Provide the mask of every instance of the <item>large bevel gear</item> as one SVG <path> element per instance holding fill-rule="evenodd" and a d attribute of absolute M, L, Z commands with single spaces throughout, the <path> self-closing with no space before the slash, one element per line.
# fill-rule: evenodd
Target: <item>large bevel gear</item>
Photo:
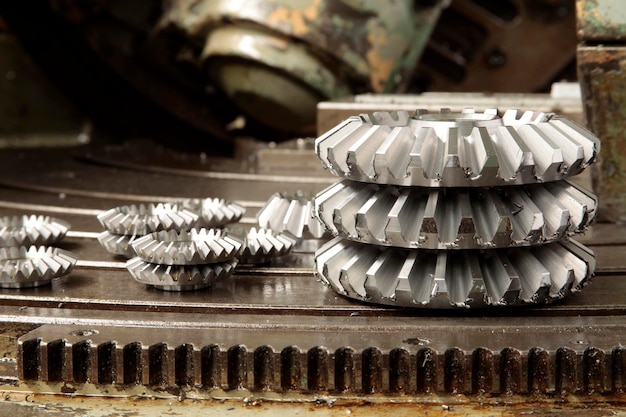
<path fill-rule="evenodd" d="M 71 272 L 77 261 L 76 256 L 70 252 L 58 248 L 29 246 L 16 247 L 0 248 L 0 288 L 23 288 L 36 287 L 48 284 L 54 279 L 65 275 Z"/>
<path fill-rule="evenodd" d="M 472 250 L 444 251 L 411 250 L 363 244 L 340 238 L 335 238 L 320 248 L 316 254 L 316 270 L 322 280 L 342 295 L 366 301 L 397 306 L 418 307 L 470 307 L 514 305 L 549 302 L 581 289 L 593 274 L 595 269 L 595 257 L 589 249 L 573 240 L 526 248 L 493 249 L 488 251 Z"/>
<path fill-rule="evenodd" d="M 23 216 L 0 217 L 0 247 L 36 246 L 47 245 L 57 242 L 64 238 L 70 228 L 70 224 L 64 221 L 54 218 L 46 216 L 28 215 L 21 215 Z"/>
<path fill-rule="evenodd" d="M 413 186 L 442 187 L 496 186 L 542 182 L 560 180 L 579 173 L 594 161 L 600 149 L 600 141 L 594 134 L 567 119 L 551 114 L 530 111 L 508 110 L 502 115 L 494 108 L 479 114 L 468 108 L 457 114 L 446 109 L 433 115 L 425 110 L 417 110 L 412 116 L 403 111 L 388 113 L 383 112 L 351 117 L 317 139 L 315 145 L 317 154 L 325 167 L 338 176 L 364 182 Z"/>
<path fill-rule="evenodd" d="M 211 264 L 191 265 L 163 265 L 146 262 L 138 257 L 127 260 L 126 267 L 136 281 L 145 284 L 153 286 L 158 289 L 166 291 L 187 291 L 200 289 L 209 287 L 218 280 L 224 279 L 232 274 L 237 264 L 237 258 L 229 259 L 223 262 Z"/>
<path fill-rule="evenodd" d="M 188 199 L 184 200 L 179 204 L 195 213 L 201 217 L 196 227 L 211 228 L 218 228 L 239 221 L 245 212 L 245 208 L 237 203 L 228 200 L 217 198 L 207 198 L 203 199 Z"/>
<path fill-rule="evenodd" d="M 176 230 L 180 231 L 187 230 L 195 226 L 199 219 L 197 214 L 184 207 L 179 204 L 159 203 L 160 204 L 138 205 L 131 205 L 116 207 L 97 216 L 98 220 L 106 230 L 114 234 L 125 235 L 143 235 L 154 232 L 164 230 Z"/>
<path fill-rule="evenodd" d="M 276 193 L 272 195 L 257 214 L 257 221 L 262 228 L 268 229 L 278 232 L 287 232 L 299 239 L 306 238 L 321 238 L 325 232 L 324 228 L 317 218 L 313 217 L 312 208 L 313 206 L 312 199 L 300 192 L 294 194 L 284 193 Z"/>
<path fill-rule="evenodd" d="M 534 245 L 562 239 L 567 235 L 581 232 L 595 219 L 597 200 L 594 195 L 571 183 L 564 181 L 509 187 L 492 188 L 476 187 L 459 189 L 385 186 L 343 180 L 320 192 L 315 199 L 315 214 L 333 235 L 374 244 L 412 248 L 445 249 L 468 249 Z"/>
<path fill-rule="evenodd" d="M 135 240 L 131 245 L 138 257 L 149 263 L 168 265 L 197 265 L 222 262 L 237 256 L 242 248 L 243 242 L 239 237 L 217 229 L 193 229 L 187 232 L 165 231 L 151 233 Z"/>

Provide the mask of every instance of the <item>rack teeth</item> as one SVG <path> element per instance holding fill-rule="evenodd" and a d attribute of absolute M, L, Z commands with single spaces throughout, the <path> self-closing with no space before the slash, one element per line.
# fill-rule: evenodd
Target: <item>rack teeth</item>
<path fill-rule="evenodd" d="M 243 241 L 237 237 L 223 231 L 215 229 L 192 229 L 188 232 L 164 231 L 149 234 L 134 240 L 131 244 L 137 256 L 149 263 L 168 265 L 195 265 L 221 262 L 236 257 L 242 247 Z"/>
<path fill-rule="evenodd" d="M 594 195 L 566 181 L 515 187 L 491 188 L 437 189 L 429 188 L 385 186 L 342 180 L 316 195 L 314 213 L 333 235 L 375 244 L 411 248 L 440 249 L 467 249 L 533 245 L 558 240 L 569 234 L 582 232 L 595 218 L 597 201 Z"/>
<path fill-rule="evenodd" d="M 22 288 L 35 287 L 48 284 L 54 279 L 65 275 L 71 272 L 77 261 L 76 256 L 70 252 L 58 248 L 30 246 L 32 247 L 19 246 L 21 247 L 14 247 L 0 248 L 0 288 Z"/>
<path fill-rule="evenodd" d="M 177 204 L 159 203 L 160 204 L 140 205 L 132 205 L 117 207 L 98 215 L 98 219 L 102 226 L 110 232 L 114 234 L 127 235 L 143 235 L 154 232 L 164 230 L 176 230 L 181 231 L 190 229 L 198 222 L 199 216 L 191 211 Z"/>
<path fill-rule="evenodd" d="M 325 231 L 321 223 L 312 215 L 312 200 L 301 193 L 296 193 L 294 196 L 286 193 L 274 193 L 257 214 L 257 221 L 261 228 L 269 229 L 278 232 L 282 232 L 289 233 L 298 239 L 311 237 L 316 238 L 321 238 Z"/>
<path fill-rule="evenodd" d="M 48 245 L 59 241 L 64 238 L 70 228 L 70 224 L 64 221 L 46 216 L 26 215 L 20 216 L 0 217 L 0 247 L 35 246 Z"/>
<path fill-rule="evenodd" d="M 216 198 L 207 198 L 205 199 L 188 199 L 181 202 L 182 206 L 199 215 L 200 219 L 197 226 L 205 228 L 219 228 L 231 223 L 234 223 L 240 220 L 245 212 L 245 208 L 238 204 L 228 200 Z"/>
<path fill-rule="evenodd" d="M 209 287 L 219 280 L 229 277 L 233 272 L 237 264 L 237 259 L 233 258 L 220 263 L 197 265 L 161 265 L 146 262 L 139 257 L 135 257 L 127 261 L 126 266 L 130 273 L 137 282 L 153 286 L 164 291 L 186 291 L 199 289 Z"/>
<path fill-rule="evenodd" d="M 444 109 L 439 113 L 432 114 L 420 109 L 410 117 L 405 113 L 377 113 L 350 118 L 317 139 L 315 147 L 322 164 L 335 175 L 363 182 L 413 186 L 440 187 L 492 186 L 543 182 L 560 180 L 579 173 L 594 161 L 600 148 L 600 140 L 589 131 L 568 120 L 547 113 L 510 110 L 501 116 L 493 109 L 480 114 L 468 108 L 459 114 Z"/>
<path fill-rule="evenodd" d="M 513 248 L 484 251 L 469 250 L 455 251 L 438 251 L 410 250 L 369 245 L 334 237 L 316 252 L 316 269 L 321 279 L 339 293 L 353 298 L 389 305 L 409 307 L 478 307 L 546 303 L 563 297 L 572 291 L 577 291 L 589 281 L 595 270 L 595 257 L 589 249 L 574 241 L 553 243 L 530 248 Z"/>
<path fill-rule="evenodd" d="M 260 229 L 252 228 L 245 233 L 245 239 L 242 248 L 238 257 L 241 263 L 262 263 L 277 257 L 287 255 L 296 243 L 296 239 L 285 233 L 276 233 L 268 229 L 258 228 Z"/>

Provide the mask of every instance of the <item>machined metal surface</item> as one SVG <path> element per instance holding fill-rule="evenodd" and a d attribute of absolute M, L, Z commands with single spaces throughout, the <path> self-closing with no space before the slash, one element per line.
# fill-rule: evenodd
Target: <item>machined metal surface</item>
<path fill-rule="evenodd" d="M 562 298 L 571 291 L 578 291 L 594 274 L 596 261 L 593 252 L 574 241 L 553 243 L 531 248 L 516 248 L 503 250 L 477 251 L 434 251 L 385 248 L 335 238 L 316 251 L 316 269 L 321 279 L 340 294 L 365 301 L 398 306 L 413 307 L 425 306 L 438 308 L 455 307 L 509 306 L 527 303 L 545 303 Z"/>
<path fill-rule="evenodd" d="M 179 232 L 175 231 L 164 231 L 151 233 L 133 241 L 132 246 L 138 257 L 149 263 L 165 265 L 196 265 L 218 263 L 237 257 L 243 245 L 243 241 L 235 235 L 216 229 L 192 229 L 188 231 Z"/>
<path fill-rule="evenodd" d="M 343 180 L 321 192 L 315 198 L 315 214 L 332 234 L 358 241 L 381 245 L 411 248 L 448 249 L 465 249 L 536 245 L 562 239 L 568 235 L 582 232 L 594 221 L 598 202 L 593 194 L 567 181 L 560 181 L 524 186 L 493 188 L 470 188 L 460 189 L 386 186 Z"/>
<path fill-rule="evenodd" d="M 335 175 L 359 181 L 410 186 L 453 187 L 513 185 L 560 180 L 578 174 L 594 161 L 600 149 L 600 141 L 594 134 L 566 119 L 550 114 L 530 111 L 508 110 L 502 115 L 494 108 L 478 114 L 471 108 L 457 114 L 443 108 L 439 114 L 418 109 L 412 116 L 407 112 L 375 113 L 351 117 L 316 139 L 316 153 L 326 168 Z"/>
<path fill-rule="evenodd" d="M 145 204 L 121 206 L 110 209 L 103 213 L 98 215 L 98 220 L 109 232 L 117 234 L 134 235 L 143 235 L 154 232 L 164 230 L 188 230 L 197 223 L 199 216 L 193 212 L 179 205 L 167 203 L 159 203 L 143 205 Z"/>
<path fill-rule="evenodd" d="M 263 228 L 269 229 L 278 232 L 284 232 L 289 233 L 297 238 L 320 238 L 324 235 L 325 231 L 320 222 L 313 216 L 312 211 L 313 204 L 312 199 L 304 193 L 297 191 L 294 193 L 287 193 L 279 192 L 272 195 L 270 197 L 259 211 L 256 217 L 259 225 Z"/>
<path fill-rule="evenodd" d="M 232 201 L 219 198 L 204 198 L 202 199 L 189 199 L 183 200 L 180 204 L 185 208 L 197 214 L 201 218 L 196 226 L 206 228 L 213 228 L 222 227 L 228 224 L 239 221 L 247 210 L 242 206 Z"/>
<path fill-rule="evenodd" d="M 28 247 L 21 246 L 17 247 L 0 248 L 0 288 L 29 288 L 42 286 L 50 283 L 52 279 L 61 277 L 70 273 L 74 267 L 77 261 L 75 255 L 70 252 L 57 248 L 32 246 Z"/>
<path fill-rule="evenodd" d="M 297 239 L 286 233 L 277 233 L 267 229 L 253 227 L 240 235 L 244 237 L 244 243 L 238 256 L 239 262 L 250 263 L 261 263 L 270 262 L 272 258 L 287 255 L 296 243 Z M 239 234 L 239 231 L 234 231 L 234 233 Z"/>
<path fill-rule="evenodd" d="M 97 239 L 105 250 L 113 254 L 120 255 L 129 258 L 136 256 L 136 253 L 132 245 L 135 240 L 142 236 L 132 235 L 113 234 L 108 231 L 105 231 L 98 235 Z"/>
<path fill-rule="evenodd" d="M 63 239 L 70 228 L 70 224 L 65 221 L 47 216 L 27 215 L 19 216 L 7 216 L 0 218 L 0 247 L 31 246 L 49 245 Z"/>
<path fill-rule="evenodd" d="M 230 276 L 237 264 L 237 259 L 233 258 L 220 262 L 216 263 L 192 265 L 170 265 L 149 263 L 139 257 L 135 257 L 126 262 L 126 267 L 134 279 L 140 283 L 153 286 L 158 289 L 166 291 L 187 291 L 196 290 L 209 287 L 218 280 L 224 279 Z"/>

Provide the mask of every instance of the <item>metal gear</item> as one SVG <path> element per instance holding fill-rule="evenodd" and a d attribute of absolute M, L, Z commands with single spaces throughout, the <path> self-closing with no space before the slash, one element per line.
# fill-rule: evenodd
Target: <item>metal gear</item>
<path fill-rule="evenodd" d="M 496 109 L 489 109 L 480 114 L 469 108 L 455 114 L 448 109 L 442 109 L 440 113 L 432 114 L 425 110 L 417 110 L 412 116 L 403 111 L 389 113 L 383 112 L 351 117 L 318 138 L 315 145 L 317 154 L 325 168 L 335 175 L 363 182 L 412 186 L 439 187 L 496 186 L 543 182 L 559 180 L 578 174 L 594 161 L 600 149 L 600 141 L 594 134 L 567 119 L 551 114 L 530 111 L 508 110 L 501 116 Z"/>
<path fill-rule="evenodd" d="M 100 244 L 110 253 L 123 256 L 127 258 L 131 258 L 137 255 L 136 254 L 131 244 L 131 243 L 141 236 L 133 235 L 127 235 L 113 234 L 108 231 L 103 231 L 97 238 Z"/>
<path fill-rule="evenodd" d="M 432 251 L 417 249 L 411 250 L 370 245 L 339 238 L 335 238 L 321 247 L 316 254 L 316 269 L 323 282 L 329 285 L 337 292 L 348 297 L 375 303 L 411 307 L 469 307 L 504 306 L 543 303 L 562 298 L 570 292 L 577 291 L 590 281 L 595 269 L 595 257 L 589 249 L 573 240 L 548 244 L 529 248 L 494 249 L 490 250 Z"/>
<path fill-rule="evenodd" d="M 14 247 L 0 248 L 0 288 L 25 288 L 42 286 L 50 283 L 52 279 L 63 276 L 71 272 L 77 261 L 76 256 L 70 252 L 57 248 L 39 246 L 41 247 L 31 246 L 29 247 L 22 246 Z"/>
<path fill-rule="evenodd" d="M 386 186 L 343 180 L 320 192 L 315 199 L 315 214 L 332 234 L 353 240 L 381 245 L 411 248 L 444 249 L 469 249 L 535 245 L 562 239 L 567 235 L 581 232 L 595 219 L 597 200 L 594 195 L 571 183 L 563 181 L 523 186 L 492 188 L 475 187 L 462 189 Z"/>
<path fill-rule="evenodd" d="M 276 193 L 272 195 L 257 214 L 257 220 L 260 227 L 278 232 L 287 232 L 299 239 L 306 238 L 321 238 L 325 232 L 324 228 L 317 218 L 313 217 L 312 210 L 313 205 L 312 199 L 306 196 L 301 191 L 294 194 L 282 193 Z"/>
<path fill-rule="evenodd" d="M 59 241 L 64 238 L 70 228 L 70 224 L 62 220 L 46 216 L 28 215 L 12 216 L 0 217 L 0 247 L 37 246 L 48 245 Z"/>
<path fill-rule="evenodd" d="M 257 229 L 253 227 L 247 231 L 243 245 L 239 255 L 239 259 L 241 263 L 264 263 L 276 257 L 287 255 L 296 243 L 296 239 L 285 233 L 276 233 L 271 230 L 261 228 Z"/>
<path fill-rule="evenodd" d="M 231 275 L 237 264 L 237 258 L 232 258 L 220 263 L 197 265 L 161 265 L 146 262 L 139 257 L 135 257 L 126 262 L 126 267 L 135 280 L 140 283 L 153 286 L 158 289 L 166 291 L 189 291 L 209 287 L 215 282 L 219 280 L 224 279 Z"/>
<path fill-rule="evenodd" d="M 181 205 L 197 214 L 201 218 L 196 227 L 211 228 L 218 228 L 239 221 L 245 212 L 245 208 L 238 204 L 228 200 L 216 198 L 207 198 L 205 199 L 187 199 L 182 201 Z"/>
<path fill-rule="evenodd" d="M 98 220 L 106 230 L 114 234 L 129 235 L 143 235 L 154 232 L 164 230 L 176 230 L 180 231 L 187 230 L 195 226 L 199 218 L 197 214 L 178 204 L 162 203 L 157 204 L 142 205 L 130 205 L 113 208 L 97 216 Z"/>
<path fill-rule="evenodd" d="M 147 262 L 164 265 L 197 265 L 222 262 L 237 256 L 243 245 L 243 240 L 227 232 L 215 229 L 192 229 L 188 232 L 164 231 L 151 233 L 137 239 L 131 244 L 138 257 Z"/>

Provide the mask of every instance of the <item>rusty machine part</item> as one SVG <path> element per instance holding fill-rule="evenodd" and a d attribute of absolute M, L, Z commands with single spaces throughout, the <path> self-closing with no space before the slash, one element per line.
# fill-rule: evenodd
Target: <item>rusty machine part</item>
<path fill-rule="evenodd" d="M 20 216 L 6 216 L 0 218 L 0 247 L 31 246 L 36 246 L 49 245 L 63 239 L 71 227 L 69 223 L 65 221 L 47 216 L 26 215 Z"/>
<path fill-rule="evenodd" d="M 548 89 L 551 83 L 566 77 L 575 81 L 576 19 L 575 0 L 502 0 L 497 2 L 482 0 L 454 0 L 443 12 L 423 52 L 414 78 L 415 88 L 425 91 L 535 92 Z"/>
<path fill-rule="evenodd" d="M 320 238 L 324 235 L 325 231 L 321 224 L 312 214 L 313 203 L 311 198 L 304 193 L 297 191 L 294 193 L 276 193 L 272 195 L 258 212 L 256 217 L 259 225 L 263 228 L 272 230 L 276 232 L 283 232 L 288 233 L 299 239 Z"/>
<path fill-rule="evenodd" d="M 624 138 L 624 122 L 626 115 L 626 19 L 623 2 L 615 0 L 601 0 L 595 1 L 577 0 L 579 44 L 577 54 L 577 62 L 585 112 L 590 128 L 602 138 L 604 147 L 610 151 L 605 152 L 593 172 L 593 181 L 594 189 L 602 200 L 599 216 L 600 220 L 605 221 L 622 223 L 626 221 L 626 165 L 623 156 L 626 152 L 626 142 Z"/>
<path fill-rule="evenodd" d="M 202 63 L 216 85 L 249 117 L 280 131 L 300 132 L 313 129 L 315 121 L 315 104 L 321 100 L 348 95 L 360 91 L 391 92 L 404 90 L 410 81 L 412 71 L 442 9 L 448 6 L 449 1 L 415 2 L 405 0 L 389 3 L 367 0 L 358 4 L 342 1 L 313 0 L 290 4 L 275 0 L 251 0 L 240 4 L 225 0 L 207 1 L 177 0 L 169 3 L 160 21 L 159 30 L 180 33 L 192 44 L 196 60 Z"/>
<path fill-rule="evenodd" d="M 582 232 L 594 219 L 598 202 L 594 195 L 568 183 L 564 178 L 577 174 L 594 161 L 600 149 L 600 140 L 587 130 L 564 118 L 540 112 L 509 110 L 502 115 L 494 108 L 478 114 L 471 108 L 457 113 L 443 108 L 438 114 L 419 110 L 412 115 L 402 112 L 365 114 L 347 120 L 316 139 L 315 150 L 322 163 L 335 175 L 360 181 L 343 180 L 316 195 L 314 215 L 336 238 L 319 249 L 315 259 L 317 271 L 322 281 L 344 296 L 374 303 L 427 308 L 501 306 L 552 302 L 580 289 L 595 273 L 594 253 L 575 242 L 559 243 L 570 235 Z"/>
<path fill-rule="evenodd" d="M 74 267 L 77 261 L 76 256 L 70 252 L 57 248 L 41 246 L 33 246 L 27 247 L 22 246 L 14 247 L 0 248 L 0 288 L 28 288 L 37 287 L 48 284 L 55 278 L 61 277 L 70 273 Z"/>

